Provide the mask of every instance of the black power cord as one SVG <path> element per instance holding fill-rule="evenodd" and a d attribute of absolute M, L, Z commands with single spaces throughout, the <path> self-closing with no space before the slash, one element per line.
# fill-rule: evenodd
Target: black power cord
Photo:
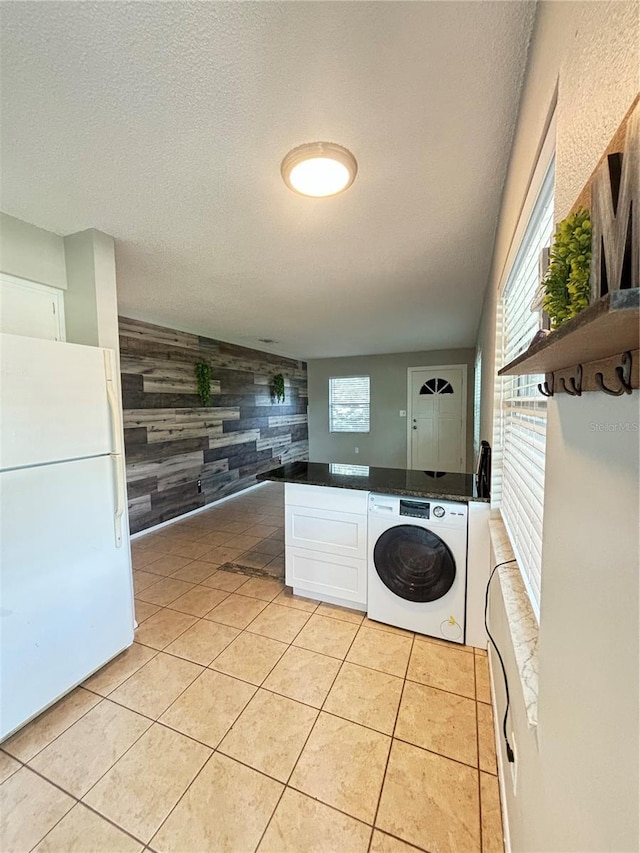
<path fill-rule="evenodd" d="M 507 734 L 507 720 L 510 704 L 510 698 L 508 682 L 505 666 L 501 653 L 489 629 L 487 617 L 488 611 L 489 594 L 491 582 L 497 570 L 501 567 L 508 564 L 516 562 L 515 558 L 498 564 L 493 569 L 486 586 L 485 601 L 484 620 L 486 632 L 495 650 L 500 662 L 502 670 L 505 688 L 506 700 L 506 704 L 502 727 L 506 748 L 507 759 L 509 763 L 515 763 L 515 756 Z"/>

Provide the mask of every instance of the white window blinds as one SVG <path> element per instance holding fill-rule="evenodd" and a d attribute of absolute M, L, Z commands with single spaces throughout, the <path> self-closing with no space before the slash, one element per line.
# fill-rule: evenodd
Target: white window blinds
<path fill-rule="evenodd" d="M 329 422 L 330 432 L 346 432 L 365 433 L 370 431 L 370 380 L 368 376 L 357 376 L 355 377 L 332 377 L 329 381 Z"/>
<path fill-rule="evenodd" d="M 539 616 L 541 577 L 541 564 L 547 404 L 537 387 L 542 375 L 500 377 L 497 382 L 497 408 L 494 467 L 493 500 L 499 506 L 535 610 Z M 552 163 L 544 179 L 498 305 L 496 362 L 498 370 L 525 350 L 540 326 L 540 312 L 530 310 L 539 282 L 539 258 L 541 250 L 551 243 L 553 232 L 553 195 L 554 169 Z"/>

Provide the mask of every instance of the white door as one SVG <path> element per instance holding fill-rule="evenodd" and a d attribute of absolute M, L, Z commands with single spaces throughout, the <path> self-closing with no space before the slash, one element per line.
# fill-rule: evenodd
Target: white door
<path fill-rule="evenodd" d="M 59 289 L 1 274 L 0 279 L 0 332 L 59 341 L 65 341 L 64 304 L 63 292 Z"/>
<path fill-rule="evenodd" d="M 114 532 L 114 511 L 117 501 L 114 462 L 109 456 L 93 458 L 0 473 L 0 556 L 2 564 L 0 591 L 2 602 L 0 676 L 1 713 L 0 740 L 75 686 L 133 641 L 133 606 L 128 548 L 117 548 Z"/>
<path fill-rule="evenodd" d="M 408 467 L 412 469 L 451 472 L 461 472 L 465 470 L 466 445 L 466 365 L 454 365 L 425 368 L 409 368 L 408 373 Z"/>

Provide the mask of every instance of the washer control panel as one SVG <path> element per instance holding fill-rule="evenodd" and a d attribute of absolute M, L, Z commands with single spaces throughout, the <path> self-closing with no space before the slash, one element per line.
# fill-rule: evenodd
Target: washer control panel
<path fill-rule="evenodd" d="M 399 515 L 401 516 L 425 519 L 430 519 L 430 503 L 419 501 L 413 501 L 400 499 L 399 504 Z"/>
<path fill-rule="evenodd" d="M 444 517 L 446 512 L 445 508 L 439 505 L 433 508 L 433 514 L 435 518 L 442 518 Z"/>

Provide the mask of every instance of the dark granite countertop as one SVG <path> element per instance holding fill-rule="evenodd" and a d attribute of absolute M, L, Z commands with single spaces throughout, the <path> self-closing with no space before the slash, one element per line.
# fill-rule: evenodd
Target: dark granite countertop
<path fill-rule="evenodd" d="M 258 480 L 369 491 L 374 493 L 438 499 L 465 502 L 473 501 L 488 502 L 489 498 L 478 496 L 474 474 L 425 471 L 374 467 L 345 464 L 323 463 L 293 462 L 258 475 Z"/>

